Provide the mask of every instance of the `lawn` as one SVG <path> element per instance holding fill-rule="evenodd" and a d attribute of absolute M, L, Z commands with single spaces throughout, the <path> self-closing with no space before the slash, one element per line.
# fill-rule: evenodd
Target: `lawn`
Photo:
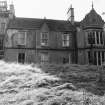
<path fill-rule="evenodd" d="M 104 85 L 98 84 L 97 80 L 96 82 L 99 73 L 97 71 L 97 67 L 90 66 L 84 65 L 86 66 L 76 65 L 51 65 L 53 64 L 47 65 L 37 65 L 33 64 L 29 65 L 25 64 L 25 65 L 13 63 L 6 63 L 2 61 L 0 63 L 0 105 L 81 105 L 86 98 L 87 101 L 88 97 L 90 101 L 89 102 L 93 105 L 99 105 L 97 104 L 104 105 L 105 103 L 105 96 L 103 95 L 98 94 L 98 91 L 100 94 L 100 87 L 104 87 Z M 104 88 L 102 88 L 103 92 L 104 94 Z"/>

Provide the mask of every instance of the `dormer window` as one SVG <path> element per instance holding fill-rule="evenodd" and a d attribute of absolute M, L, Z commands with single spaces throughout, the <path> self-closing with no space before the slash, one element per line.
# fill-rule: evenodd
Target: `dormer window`
<path fill-rule="evenodd" d="M 41 35 L 41 46 L 48 46 L 48 38 L 49 40 L 48 32 L 42 32 Z"/>
<path fill-rule="evenodd" d="M 69 47 L 69 34 L 62 34 L 62 46 L 65 47 Z"/>

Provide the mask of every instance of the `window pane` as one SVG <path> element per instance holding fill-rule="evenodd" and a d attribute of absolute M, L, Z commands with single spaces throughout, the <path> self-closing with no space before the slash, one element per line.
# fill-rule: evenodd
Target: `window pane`
<path fill-rule="evenodd" d="M 99 44 L 99 32 L 98 31 L 96 32 L 97 44 Z"/>
<path fill-rule="evenodd" d="M 19 32 L 18 35 L 18 45 L 25 45 L 26 39 L 26 32 Z"/>
<path fill-rule="evenodd" d="M 92 44 L 95 44 L 95 32 L 92 32 L 92 42 L 93 40 Z"/>
<path fill-rule="evenodd" d="M 94 65 L 97 65 L 97 59 L 96 50 L 94 53 Z"/>
<path fill-rule="evenodd" d="M 3 50 L 3 39 L 0 39 L 0 50 Z"/>
<path fill-rule="evenodd" d="M 103 41 L 102 32 L 100 32 L 100 43 L 103 44 Z"/>
<path fill-rule="evenodd" d="M 93 32 L 89 32 L 88 35 L 88 44 L 95 44 L 95 33 Z"/>
<path fill-rule="evenodd" d="M 67 58 L 68 57 L 63 57 L 63 64 L 68 64 L 69 62 L 69 57 Z"/>
<path fill-rule="evenodd" d="M 42 32 L 41 35 L 41 45 L 45 46 L 48 45 L 48 32 Z"/>
<path fill-rule="evenodd" d="M 63 35 L 63 40 L 67 40 L 67 35 Z"/>
<path fill-rule="evenodd" d="M 102 62 L 104 62 L 105 60 L 104 51 L 102 51 Z"/>
<path fill-rule="evenodd" d="M 88 36 L 88 44 L 91 44 L 91 33 L 89 31 Z"/>
<path fill-rule="evenodd" d="M 98 52 L 98 64 L 101 65 L 101 59 L 100 52 Z"/>
<path fill-rule="evenodd" d="M 48 63 L 49 59 L 48 53 L 41 53 L 41 63 Z"/>
<path fill-rule="evenodd" d="M 91 54 L 89 50 L 88 52 L 88 61 L 90 65 L 91 63 Z"/>
<path fill-rule="evenodd" d="M 69 34 L 63 34 L 62 37 L 62 44 L 64 47 L 68 47 L 69 45 Z"/>
<path fill-rule="evenodd" d="M 1 23 L 1 32 L 4 33 L 5 31 L 5 23 Z"/>

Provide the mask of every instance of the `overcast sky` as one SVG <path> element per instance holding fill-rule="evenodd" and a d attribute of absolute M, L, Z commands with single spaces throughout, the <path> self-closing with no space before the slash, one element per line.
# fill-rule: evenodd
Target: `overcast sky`
<path fill-rule="evenodd" d="M 42 18 L 46 17 L 48 19 L 55 19 L 66 20 L 67 18 L 67 14 L 66 14 L 68 9 L 72 3 L 72 7 L 74 7 L 75 20 L 78 21 L 82 20 L 87 13 L 91 10 L 92 6 L 92 1 L 93 1 L 94 7 L 94 8 L 97 12 L 97 13 L 101 15 L 104 20 L 105 20 L 105 15 L 102 15 L 103 12 L 105 12 L 105 0 L 13 0 L 7 0 L 9 5 L 12 1 L 15 6 L 15 12 L 17 17 L 25 17 L 38 18 Z"/>

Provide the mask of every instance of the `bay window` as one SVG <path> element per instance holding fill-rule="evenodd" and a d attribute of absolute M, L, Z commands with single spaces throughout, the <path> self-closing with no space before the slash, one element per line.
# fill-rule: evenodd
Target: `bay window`
<path fill-rule="evenodd" d="M 90 51 L 88 51 L 88 63 L 91 64 L 91 60 L 92 60 L 94 65 L 102 65 L 105 61 L 105 51 L 93 51 L 93 55 L 92 56 Z"/>
<path fill-rule="evenodd" d="M 93 32 L 88 32 L 88 44 L 95 44 L 95 33 Z"/>
<path fill-rule="evenodd" d="M 88 39 L 88 44 L 102 45 L 104 44 L 103 33 L 102 31 L 90 31 L 92 32 L 87 32 L 88 34 L 87 41 Z"/>

